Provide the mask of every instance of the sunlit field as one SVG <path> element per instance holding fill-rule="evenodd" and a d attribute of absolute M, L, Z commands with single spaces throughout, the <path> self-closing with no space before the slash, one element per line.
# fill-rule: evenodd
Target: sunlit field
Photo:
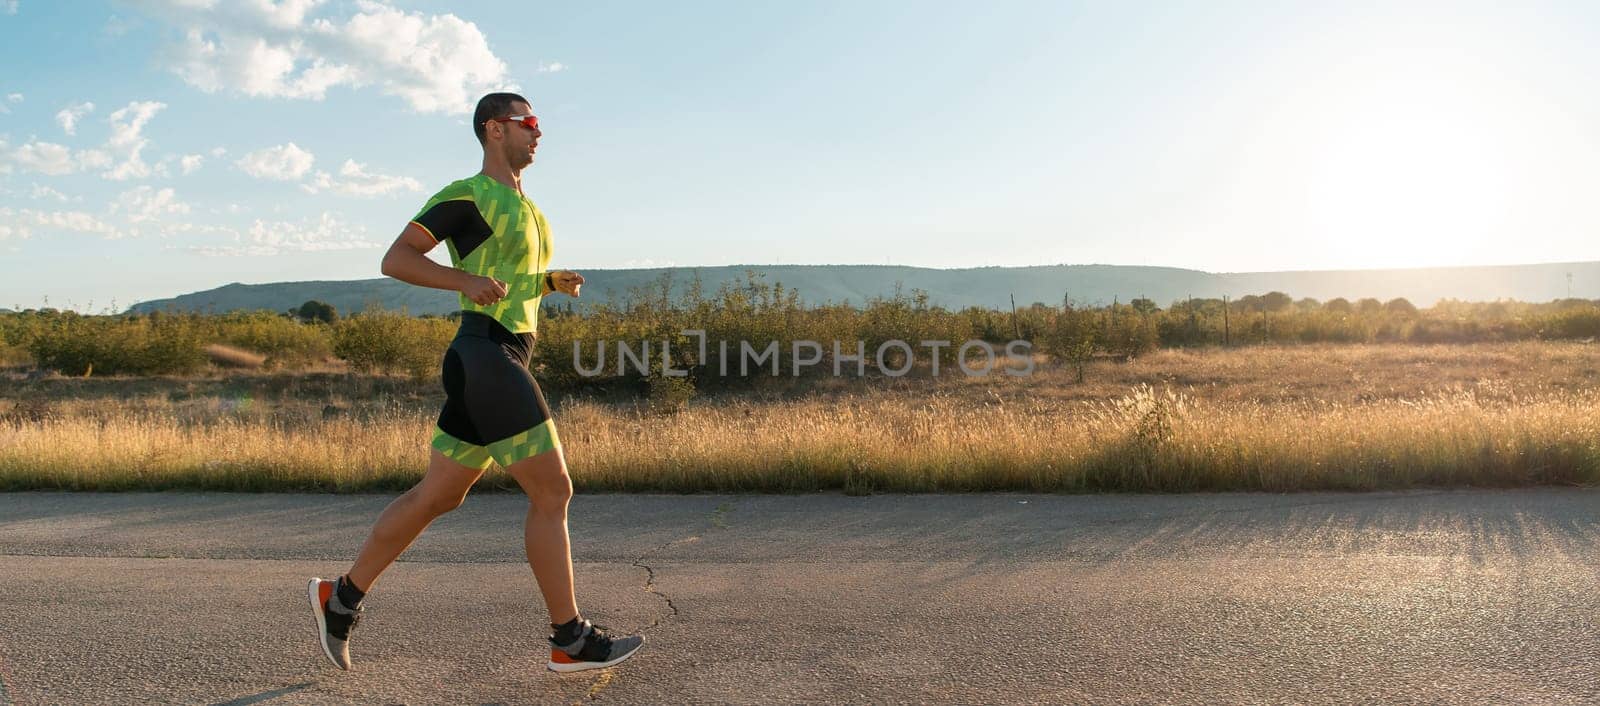
<path fill-rule="evenodd" d="M 575 484 L 580 491 L 926 492 L 931 491 L 1036 491 L 1047 492 L 1382 489 L 1428 486 L 1505 486 L 1594 483 L 1600 476 L 1600 362 L 1594 343 L 1522 342 L 1461 345 L 1320 345 L 1162 350 L 1134 359 L 1095 359 L 1079 384 L 1075 371 L 1044 359 L 1032 377 L 808 378 L 735 393 L 698 395 L 664 405 L 638 395 L 588 391 L 551 397 Z M 428 433 L 442 396 L 436 382 L 344 373 L 238 374 L 195 377 L 87 378 L 11 374 L 0 393 L 0 488 L 366 491 L 403 489 L 420 477 L 426 462 Z M 514 486 L 502 472 L 490 471 L 481 486 L 508 490 Z"/>

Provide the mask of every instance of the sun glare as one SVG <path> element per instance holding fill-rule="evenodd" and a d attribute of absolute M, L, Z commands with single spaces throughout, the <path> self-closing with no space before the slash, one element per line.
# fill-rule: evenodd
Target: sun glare
<path fill-rule="evenodd" d="M 1306 169 L 1311 225 L 1324 237 L 1372 254 L 1370 260 L 1375 267 L 1472 262 L 1507 234 L 1508 218 L 1519 184 L 1507 157 L 1513 147 L 1498 98 L 1485 94 L 1484 86 L 1402 73 L 1380 79 L 1351 94 L 1331 97 L 1319 142 Z"/>

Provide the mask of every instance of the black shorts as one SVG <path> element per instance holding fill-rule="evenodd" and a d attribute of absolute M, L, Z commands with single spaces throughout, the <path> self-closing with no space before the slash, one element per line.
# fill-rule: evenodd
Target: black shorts
<path fill-rule="evenodd" d="M 560 447 L 550 410 L 529 368 L 533 346 L 533 333 L 512 333 L 492 317 L 474 312 L 462 312 L 461 325 L 444 356 L 442 378 L 447 398 L 437 423 L 431 446 L 458 463 L 482 470 L 494 461 L 502 467 Z"/>

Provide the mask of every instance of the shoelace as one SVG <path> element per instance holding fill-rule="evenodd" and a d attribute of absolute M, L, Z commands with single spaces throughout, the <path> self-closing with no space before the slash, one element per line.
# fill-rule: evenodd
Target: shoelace
<path fill-rule="evenodd" d="M 609 629 L 605 626 L 585 621 L 590 630 L 587 635 L 585 644 L 581 651 L 588 652 L 593 647 L 600 650 L 602 654 L 609 655 L 614 641 L 602 631 Z"/>
<path fill-rule="evenodd" d="M 608 628 L 602 625 L 590 623 L 592 630 L 588 638 L 595 644 L 604 649 L 605 653 L 609 654 L 612 646 L 613 640 L 601 631 Z"/>

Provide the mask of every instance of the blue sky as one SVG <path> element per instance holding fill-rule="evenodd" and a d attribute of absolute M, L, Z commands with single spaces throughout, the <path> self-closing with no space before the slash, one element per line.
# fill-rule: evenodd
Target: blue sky
<path fill-rule="evenodd" d="M 230 283 L 374 277 L 384 248 L 434 189 L 478 170 L 480 156 L 468 124 L 472 101 L 486 90 L 514 87 L 530 98 L 546 135 L 524 185 L 554 227 L 556 265 L 575 269 L 672 265 L 887 263 L 936 267 L 1086 263 L 1164 265 L 1225 272 L 1600 260 L 1600 35 L 1600 10 L 1593 3 L 1062 3 L 611 3 L 144 0 L 139 2 L 0 0 L 0 307 L 68 306 L 95 311 Z"/>

